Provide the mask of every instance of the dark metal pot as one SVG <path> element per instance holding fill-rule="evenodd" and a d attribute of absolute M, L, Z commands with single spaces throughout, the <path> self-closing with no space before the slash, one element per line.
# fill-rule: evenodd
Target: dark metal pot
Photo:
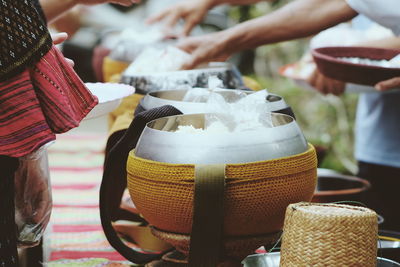
<path fill-rule="evenodd" d="M 378 256 L 383 257 L 400 262 L 400 232 L 391 231 L 385 230 L 380 230 L 379 232 L 380 240 L 379 238 L 378 249 Z"/>
<path fill-rule="evenodd" d="M 326 172 L 321 174 L 319 171 L 318 176 L 317 188 L 313 197 L 312 202 L 324 203 L 342 201 L 356 201 L 363 202 L 363 194 L 369 189 L 371 185 L 367 180 L 352 176 Z"/>
<path fill-rule="evenodd" d="M 259 254 L 251 255 L 245 258 L 242 262 L 243 266 L 246 267 L 279 267 L 280 261 L 280 252 L 272 252 L 274 253 Z M 377 267 L 400 267 L 400 263 L 393 261 L 389 259 L 378 257 L 377 260 Z"/>

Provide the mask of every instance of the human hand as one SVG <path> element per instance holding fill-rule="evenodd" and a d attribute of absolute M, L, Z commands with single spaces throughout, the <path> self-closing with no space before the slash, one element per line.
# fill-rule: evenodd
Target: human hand
<path fill-rule="evenodd" d="M 146 23 L 151 24 L 162 21 L 164 22 L 164 30 L 167 34 L 171 35 L 173 27 L 176 25 L 179 19 L 184 19 L 185 23 L 184 27 L 180 35 L 187 36 L 193 28 L 195 26 L 202 21 L 207 12 L 212 6 L 212 0 L 182 0 L 182 1 L 154 15 L 149 17 L 146 21 Z"/>
<path fill-rule="evenodd" d="M 15 204 L 20 224 L 39 224 L 46 225 L 50 217 L 52 202 L 49 180 L 49 173 L 47 165 L 47 152 L 42 151 L 36 158 L 30 159 L 26 157 L 20 160 L 18 169 L 15 173 Z"/>
<path fill-rule="evenodd" d="M 228 44 L 224 37 L 222 32 L 213 33 L 200 36 L 190 37 L 183 39 L 176 44 L 178 48 L 187 52 L 191 54 L 191 59 L 183 65 L 183 69 L 192 69 L 198 65 L 202 63 L 206 63 L 212 61 L 224 61 L 232 54 L 227 50 Z"/>
<path fill-rule="evenodd" d="M 320 73 L 318 70 L 315 70 L 310 76 L 307 80 L 308 83 L 315 88 L 321 93 L 326 95 L 327 94 L 342 95 L 345 89 L 345 83 L 340 81 L 329 78 Z"/>
<path fill-rule="evenodd" d="M 391 79 L 383 81 L 382 81 L 376 84 L 375 87 L 378 91 L 384 91 L 395 88 L 400 88 L 400 77 L 396 77 Z"/>
<path fill-rule="evenodd" d="M 75 0 L 76 2 L 76 4 L 93 5 L 106 3 L 110 3 L 117 4 L 125 6 L 129 6 L 135 3 L 139 3 L 142 1 L 140 0 Z"/>
<path fill-rule="evenodd" d="M 56 45 L 60 44 L 66 40 L 68 39 L 68 34 L 64 32 L 59 33 L 51 34 L 51 37 L 53 41 L 53 44 Z"/>
<path fill-rule="evenodd" d="M 60 33 L 52 34 L 51 36 L 54 45 L 60 44 L 66 40 L 68 39 L 68 34 L 64 32 L 62 32 Z M 65 59 L 71 67 L 74 67 L 74 61 L 68 58 L 65 58 Z"/>

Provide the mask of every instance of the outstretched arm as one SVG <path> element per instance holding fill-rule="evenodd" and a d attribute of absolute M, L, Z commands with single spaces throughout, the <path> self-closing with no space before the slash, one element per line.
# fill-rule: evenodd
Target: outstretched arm
<path fill-rule="evenodd" d="M 140 0 L 40 0 L 41 5 L 44 13 L 47 19 L 48 23 L 52 22 L 58 17 L 70 9 L 79 4 L 92 5 L 106 3 L 114 3 L 122 5 L 127 6 L 140 2 Z"/>
<path fill-rule="evenodd" d="M 278 10 L 262 17 L 251 20 L 240 24 L 235 27 L 228 29 L 226 34 L 230 42 L 234 43 L 235 50 L 240 50 L 254 48 L 261 45 L 266 44 L 306 37 L 319 32 L 325 29 L 355 17 L 358 14 L 347 4 L 345 0 L 297 0 L 290 3 Z"/>
<path fill-rule="evenodd" d="M 308 36 L 335 25 L 348 20 L 358 15 L 344 0 L 296 0 L 277 10 L 269 14 L 237 25 L 229 29 L 220 32 L 197 37 L 191 37 L 179 43 L 178 47 L 193 54 L 192 60 L 184 67 L 191 68 L 201 63 L 223 56 L 228 56 L 234 53 L 242 50 L 251 49 L 261 45 L 279 42 Z"/>
<path fill-rule="evenodd" d="M 223 4 L 240 5 L 253 4 L 262 0 L 182 0 L 176 4 L 171 6 L 152 16 L 147 19 L 147 23 L 151 24 L 157 22 L 163 21 L 165 28 L 165 32 L 172 32 L 172 28 L 176 25 L 180 18 L 185 20 L 185 24 L 181 34 L 186 37 L 194 27 L 203 20 L 208 10 L 214 7 Z"/>

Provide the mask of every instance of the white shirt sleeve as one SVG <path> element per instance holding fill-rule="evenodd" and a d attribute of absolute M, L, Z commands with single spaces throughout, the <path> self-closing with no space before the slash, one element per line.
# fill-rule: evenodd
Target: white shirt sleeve
<path fill-rule="evenodd" d="M 365 16 L 387 28 L 391 29 L 396 36 L 400 36 L 400 0 L 346 0 L 349 6 L 359 13 L 365 15 Z"/>

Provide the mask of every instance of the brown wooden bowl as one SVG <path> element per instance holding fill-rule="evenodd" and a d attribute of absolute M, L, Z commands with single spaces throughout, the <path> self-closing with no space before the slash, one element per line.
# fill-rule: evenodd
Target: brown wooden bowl
<path fill-rule="evenodd" d="M 353 57 L 366 58 L 374 60 L 389 60 L 400 53 L 400 50 L 366 47 L 323 47 L 312 50 L 312 54 L 319 71 L 326 76 L 340 81 L 373 86 L 378 82 L 400 76 L 400 68 L 390 68 L 352 63 L 339 59 L 341 57 Z"/>

